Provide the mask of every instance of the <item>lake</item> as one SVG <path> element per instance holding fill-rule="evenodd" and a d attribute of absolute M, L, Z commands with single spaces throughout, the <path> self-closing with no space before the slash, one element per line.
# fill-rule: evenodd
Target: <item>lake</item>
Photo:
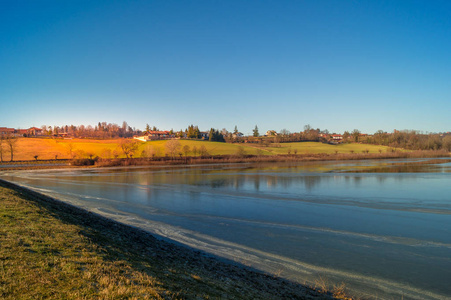
<path fill-rule="evenodd" d="M 352 294 L 363 298 L 386 299 L 451 299 L 451 159 L 398 159 L 383 160 L 287 163 L 201 165 L 178 167 L 153 167 L 11 171 L 0 173 L 2 178 L 119 221 L 145 229 L 162 238 L 168 239 L 295 281 L 311 285 L 337 285 L 344 283 Z"/>

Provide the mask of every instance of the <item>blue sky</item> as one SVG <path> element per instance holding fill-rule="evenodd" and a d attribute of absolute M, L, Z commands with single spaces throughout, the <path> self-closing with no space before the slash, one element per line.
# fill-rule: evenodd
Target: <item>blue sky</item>
<path fill-rule="evenodd" d="M 164 129 L 181 130 L 193 123 L 203 130 L 213 128 L 233 130 L 235 125 L 246 135 L 257 125 L 262 133 L 268 129 L 299 131 L 306 125 L 339 133 L 356 128 L 367 133 L 408 129 L 430 132 L 451 131 L 451 1 L 329 1 L 323 0 L 301 1 L 42 1 L 0 1 L 0 126 L 23 128 L 45 125 L 94 125 L 102 121 L 120 124 L 125 121 L 133 127 L 144 129 L 146 124 Z"/>

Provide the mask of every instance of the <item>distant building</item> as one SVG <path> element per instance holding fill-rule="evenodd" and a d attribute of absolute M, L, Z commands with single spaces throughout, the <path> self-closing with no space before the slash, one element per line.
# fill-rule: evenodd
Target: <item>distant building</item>
<path fill-rule="evenodd" d="M 175 137 L 175 135 L 170 133 L 170 131 L 146 131 L 143 136 L 135 136 L 134 139 L 145 141 L 157 140 L 170 139 Z"/>
<path fill-rule="evenodd" d="M 205 132 L 207 131 L 203 132 L 200 132 L 201 138 L 205 140 L 208 140 L 209 138 L 209 132 Z"/>
<path fill-rule="evenodd" d="M 341 141 L 343 140 L 343 136 L 340 134 L 333 134 L 332 137 L 333 140 L 336 141 Z"/>
<path fill-rule="evenodd" d="M 14 135 L 15 134 L 15 130 L 14 128 L 0 127 L 0 136 Z"/>
<path fill-rule="evenodd" d="M 279 134 L 274 130 L 268 130 L 265 135 L 268 136 L 276 136 Z"/>
<path fill-rule="evenodd" d="M 13 136 L 18 137 L 37 136 L 42 135 L 42 129 L 36 127 L 32 127 L 28 129 L 17 129 L 4 127 L 0 127 L 0 136 Z"/>
<path fill-rule="evenodd" d="M 28 136 L 28 129 L 19 129 L 15 130 L 15 135 L 18 136 Z"/>
<path fill-rule="evenodd" d="M 43 134 L 43 130 L 41 128 L 33 127 L 32 127 L 27 130 L 28 131 L 28 135 L 31 136 L 39 136 Z"/>

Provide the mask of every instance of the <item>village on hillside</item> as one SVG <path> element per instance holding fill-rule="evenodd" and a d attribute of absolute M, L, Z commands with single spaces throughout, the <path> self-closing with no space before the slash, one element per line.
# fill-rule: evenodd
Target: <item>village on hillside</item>
<path fill-rule="evenodd" d="M 220 131 L 212 128 L 208 131 L 201 131 L 196 125 L 190 125 L 184 130 L 160 130 L 156 126 L 150 127 L 147 123 L 145 131 L 130 127 L 125 120 L 121 126 L 113 123 L 99 122 L 96 126 L 86 125 L 79 125 L 51 126 L 31 127 L 27 129 L 19 129 L 4 127 L 0 127 L 0 139 L 21 137 L 34 138 L 56 138 L 71 139 L 75 138 L 90 139 L 115 139 L 122 138 L 133 139 L 145 142 L 159 140 L 184 139 L 232 143 L 269 144 L 300 142 L 309 141 L 333 144 L 349 143 L 349 142 L 389 146 L 415 150 L 438 150 L 443 149 L 451 151 L 451 132 L 437 133 L 423 133 L 412 130 L 385 132 L 380 130 L 373 134 L 362 133 L 357 129 L 346 131 L 342 134 L 331 133 L 327 130 L 314 129 L 309 125 L 304 126 L 304 131 L 292 133 L 284 128 L 280 131 L 270 130 L 261 135 L 256 125 L 251 134 L 245 135 L 235 126 L 232 132 L 224 128 Z"/>
<path fill-rule="evenodd" d="M 26 129 L 17 129 L 4 127 L 0 127 L 0 136 L 4 136 L 25 137 L 33 137 L 42 136 L 42 130 L 41 128 L 33 127 Z"/>
<path fill-rule="evenodd" d="M 64 126 L 60 127 L 56 126 L 52 127 L 42 126 L 41 128 L 33 127 L 26 129 L 19 129 L 4 127 L 0 127 L 0 136 L 27 137 L 49 137 L 72 138 L 115 138 L 110 134 L 102 134 L 109 131 L 102 127 L 99 122 L 99 126 L 94 127 L 90 126 Z M 272 138 L 279 142 L 285 142 L 289 141 L 300 140 L 300 135 L 304 135 L 309 140 L 315 140 L 333 143 L 339 143 L 351 136 L 351 134 L 331 134 L 315 129 L 308 128 L 305 132 L 291 133 L 286 130 L 279 132 L 273 130 L 269 130 L 263 135 L 259 135 L 254 128 L 254 135 L 246 136 L 235 128 L 234 132 L 229 132 L 225 129 L 221 130 L 220 134 L 224 137 L 224 141 L 229 142 L 256 142 L 256 138 L 264 139 L 265 138 Z M 211 131 L 201 131 L 195 126 L 191 125 L 192 134 L 189 128 L 184 131 L 175 132 L 172 130 L 159 130 L 154 127 L 153 130 L 149 129 L 143 132 L 135 129 L 124 127 L 117 127 L 118 137 L 132 137 L 143 142 L 156 140 L 179 139 L 188 139 L 210 140 Z M 365 137 L 369 135 L 359 132 L 359 137 Z M 132 135 L 126 134 L 132 132 Z"/>

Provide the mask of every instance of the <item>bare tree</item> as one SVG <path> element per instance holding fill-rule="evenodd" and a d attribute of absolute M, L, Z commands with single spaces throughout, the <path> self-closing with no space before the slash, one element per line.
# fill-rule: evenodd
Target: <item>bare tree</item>
<path fill-rule="evenodd" d="M 179 148 L 180 150 L 181 145 L 179 141 L 177 140 L 170 140 L 166 142 L 165 147 L 167 151 L 167 153 L 171 155 L 171 157 L 174 157 L 176 153 L 177 155 Z"/>
<path fill-rule="evenodd" d="M 236 150 L 235 155 L 239 157 L 244 157 L 246 154 L 246 152 L 244 148 L 245 147 L 239 146 L 238 147 Z"/>
<path fill-rule="evenodd" d="M 208 151 L 204 145 L 202 145 L 199 150 L 200 155 L 204 157 L 209 155 Z"/>
<path fill-rule="evenodd" d="M 127 158 L 128 158 L 132 157 L 137 150 L 139 146 L 138 142 L 134 140 L 131 140 L 125 139 L 120 142 L 120 146 L 122 150 L 122 151 L 126 157 Z"/>
<path fill-rule="evenodd" d="M 74 144 L 72 143 L 68 143 L 67 145 L 69 156 L 72 158 L 74 158 Z"/>
<path fill-rule="evenodd" d="M 183 147 L 183 151 L 186 157 L 187 156 L 188 156 L 189 151 L 190 153 L 190 149 L 189 145 L 184 145 Z"/>
<path fill-rule="evenodd" d="M 3 145 L 4 139 L 3 135 L 0 135 L 0 162 L 3 162 Z"/>
<path fill-rule="evenodd" d="M 17 138 L 11 135 L 12 136 L 8 136 L 6 140 L 7 145 L 9 148 L 11 157 L 11 161 L 13 161 L 14 152 L 16 148 Z"/>
<path fill-rule="evenodd" d="M 161 152 L 162 152 L 160 147 L 153 145 L 147 145 L 145 149 L 146 151 L 147 156 L 150 158 L 155 158 L 157 156 L 161 156 Z"/>
<path fill-rule="evenodd" d="M 446 151 L 451 152 L 451 135 L 448 135 L 443 138 L 443 146 L 442 146 Z"/>

